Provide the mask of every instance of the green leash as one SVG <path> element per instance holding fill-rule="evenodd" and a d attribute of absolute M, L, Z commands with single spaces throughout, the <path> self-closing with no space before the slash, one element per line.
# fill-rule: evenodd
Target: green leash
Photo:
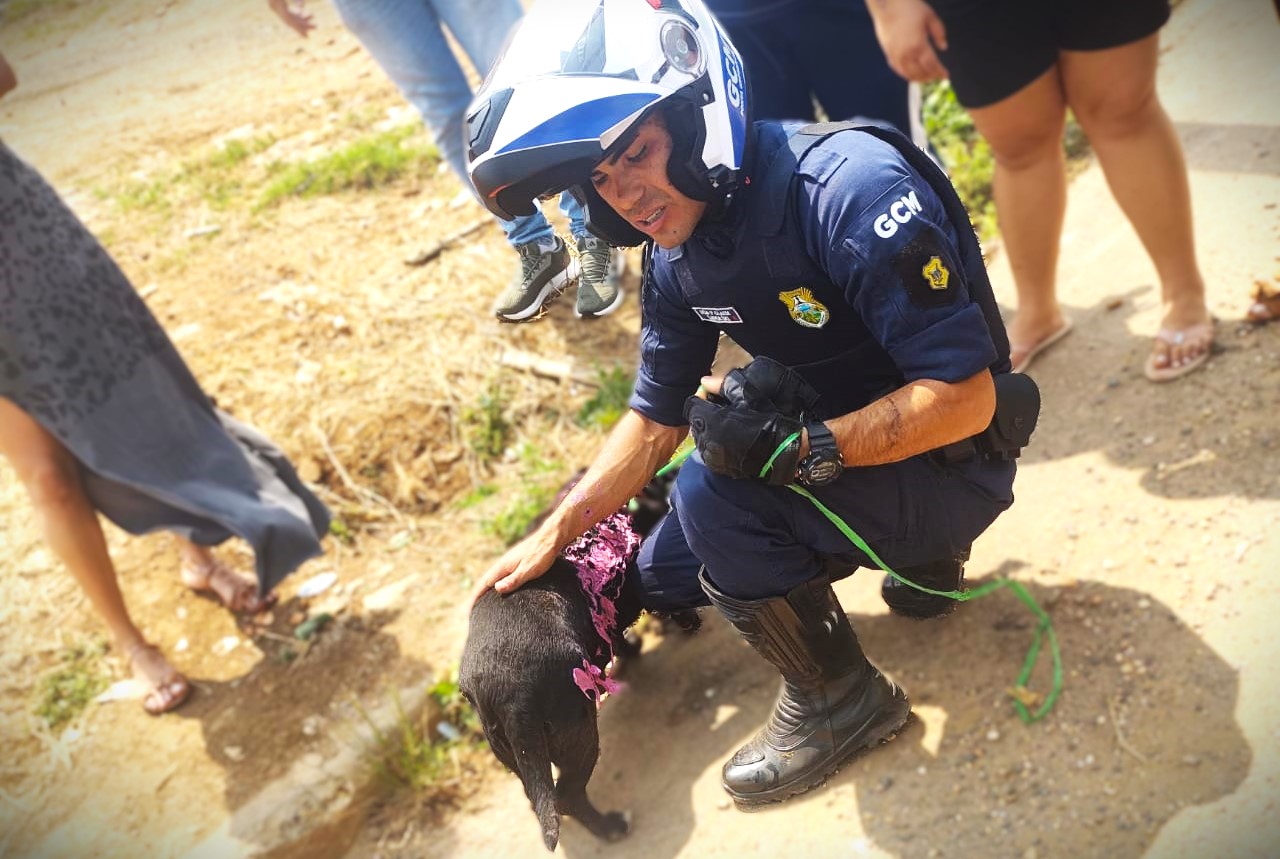
<path fill-rule="evenodd" d="M 849 525 L 803 487 L 793 483 L 785 487 L 805 498 L 847 538 L 882 570 L 898 582 L 922 592 L 964 602 L 988 595 L 1002 588 L 1007 588 L 1032 611 L 1038 621 L 1033 638 L 1011 696 L 1019 717 L 1026 725 L 1040 720 L 1052 709 L 1062 690 L 1063 674 L 1060 652 L 1055 631 L 1050 618 L 1020 582 L 1001 577 L 968 591 L 941 591 L 922 586 L 903 577 L 889 567 Z M 1021 694 L 1029 695 L 1026 685 L 1036 665 L 1046 636 L 1049 642 L 1053 665 L 1051 691 L 1037 710 L 1032 713 L 1022 699 Z M 661 477 L 678 468 L 693 453 L 694 445 L 689 437 L 666 464 L 656 473 Z M 761 470 L 759 477 L 763 478 L 771 468 L 775 460 L 800 433 L 794 433 L 782 442 Z"/>

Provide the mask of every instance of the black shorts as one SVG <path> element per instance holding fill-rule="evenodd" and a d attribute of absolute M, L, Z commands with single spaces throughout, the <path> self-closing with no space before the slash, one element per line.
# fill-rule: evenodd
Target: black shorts
<path fill-rule="evenodd" d="M 938 53 L 948 72 L 959 102 L 968 108 L 987 107 L 1015 93 L 1055 66 L 1060 51 L 1090 51 L 1112 48 L 1136 42 L 1158 31 L 1169 20 L 1170 0 L 927 0 L 945 24 L 949 51 Z"/>

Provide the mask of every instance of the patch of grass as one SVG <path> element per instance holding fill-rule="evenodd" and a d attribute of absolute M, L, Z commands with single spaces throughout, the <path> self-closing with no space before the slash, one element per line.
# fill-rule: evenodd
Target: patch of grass
<path fill-rule="evenodd" d="M 509 547 L 526 535 L 532 523 L 554 498 L 554 492 L 550 487 L 530 485 L 526 484 L 514 502 L 492 519 L 485 523 L 484 531 L 502 540 Z"/>
<path fill-rule="evenodd" d="M 176 180 L 190 185 L 203 200 L 216 210 L 225 210 L 245 196 L 247 192 L 243 166 L 249 158 L 270 148 L 276 142 L 274 137 L 267 134 L 249 139 L 230 138 L 217 146 L 205 157 L 184 164 Z"/>
<path fill-rule="evenodd" d="M 121 211 L 127 213 L 143 210 L 162 212 L 168 211 L 171 206 L 169 196 L 173 183 L 171 179 L 132 180 L 117 191 L 109 194 Z"/>
<path fill-rule="evenodd" d="M 440 707 L 443 720 L 460 732 L 462 738 L 479 739 L 483 737 L 482 728 L 477 714 L 463 695 L 458 684 L 457 671 L 453 669 L 430 689 L 429 693 Z"/>
<path fill-rule="evenodd" d="M 554 461 L 544 459 L 536 447 L 526 444 L 520 450 L 521 470 L 521 486 L 514 499 L 507 507 L 482 526 L 485 532 L 499 538 L 507 545 L 511 545 L 526 534 L 530 526 L 539 515 L 544 512 L 555 496 L 556 486 L 552 478 L 560 472 L 561 466 Z"/>
<path fill-rule="evenodd" d="M 77 717 L 95 697 L 107 688 L 108 681 L 102 658 L 105 652 L 105 646 L 101 641 L 75 645 L 62 654 L 62 665 L 42 678 L 37 689 L 38 700 L 35 709 L 36 715 L 43 719 L 50 728 L 55 729 Z"/>
<path fill-rule="evenodd" d="M 355 537 L 347 523 L 341 518 L 335 515 L 331 519 L 329 526 L 329 533 L 345 545 L 349 546 L 354 544 Z"/>
<path fill-rule="evenodd" d="M 627 410 L 634 383 L 634 377 L 619 366 L 606 371 L 602 369 L 598 371 L 599 385 L 595 394 L 581 408 L 575 418 L 579 426 L 605 431 L 611 428 Z"/>
<path fill-rule="evenodd" d="M 64 31 L 81 28 L 99 18 L 107 8 L 107 0 L 9 0 L 0 4 L 0 21 L 10 26 L 22 21 L 22 35 L 29 39 L 46 35 L 59 30 Z"/>
<path fill-rule="evenodd" d="M 273 169 L 275 176 L 262 192 L 258 205 L 262 207 L 273 205 L 289 196 L 306 197 L 321 194 L 330 194 L 352 189 L 368 189 L 387 184 L 405 174 L 423 171 L 434 166 L 440 158 L 435 145 L 407 140 L 420 128 L 416 125 L 406 125 L 361 139 L 318 159 L 306 162 L 276 165 Z"/>
<path fill-rule="evenodd" d="M 455 505 L 457 509 L 466 509 L 474 506 L 482 502 L 486 499 L 494 495 L 499 491 L 497 486 L 493 484 L 481 484 L 457 501 Z"/>
<path fill-rule="evenodd" d="M 426 720 L 434 708 L 424 708 L 423 713 L 415 718 L 405 712 L 398 695 L 394 697 L 398 718 L 394 727 L 385 731 L 379 728 L 361 707 L 360 713 L 374 733 L 373 766 L 378 775 L 388 782 L 418 790 L 429 788 L 436 784 L 460 750 L 477 747 L 482 736 L 478 718 L 458 689 L 455 672 L 434 685 L 428 692 L 439 707 L 442 722 L 448 726 L 442 731 L 438 723 L 434 732 Z"/>
<path fill-rule="evenodd" d="M 463 431 L 468 440 L 470 447 L 482 464 L 490 462 L 502 456 L 508 446 L 512 427 L 506 416 L 508 402 L 506 393 L 499 381 L 494 379 L 481 395 L 476 406 L 465 410 L 462 415 Z"/>

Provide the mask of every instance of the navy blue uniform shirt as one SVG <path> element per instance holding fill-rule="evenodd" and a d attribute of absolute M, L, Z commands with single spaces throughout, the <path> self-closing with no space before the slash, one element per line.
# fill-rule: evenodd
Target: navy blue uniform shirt
<path fill-rule="evenodd" d="M 980 257 L 964 253 L 938 195 L 893 146 L 857 130 L 834 134 L 814 146 L 795 167 L 785 202 L 772 201 L 763 178 L 775 158 L 792 157 L 786 138 L 798 126 L 758 122 L 751 178 L 723 222 L 703 223 L 682 247 L 655 251 L 642 293 L 641 359 L 630 405 L 642 415 L 667 426 L 684 425 L 683 406 L 711 366 L 721 329 L 754 356 L 767 355 L 797 370 L 822 396 L 815 418 L 826 420 L 858 409 L 908 382 L 921 379 L 958 383 L 988 368 L 1000 373 L 1009 367 L 1004 334 L 994 339 L 987 321 L 999 319 Z M 779 230 L 771 221 L 770 211 L 785 211 L 785 226 Z"/>

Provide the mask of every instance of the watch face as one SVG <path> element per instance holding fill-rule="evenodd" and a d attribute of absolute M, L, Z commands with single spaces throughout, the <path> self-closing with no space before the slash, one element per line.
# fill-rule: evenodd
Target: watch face
<path fill-rule="evenodd" d="M 838 462 L 824 459 L 814 464 L 807 469 L 807 478 L 809 482 L 819 485 L 827 483 L 838 477 L 842 469 Z"/>

